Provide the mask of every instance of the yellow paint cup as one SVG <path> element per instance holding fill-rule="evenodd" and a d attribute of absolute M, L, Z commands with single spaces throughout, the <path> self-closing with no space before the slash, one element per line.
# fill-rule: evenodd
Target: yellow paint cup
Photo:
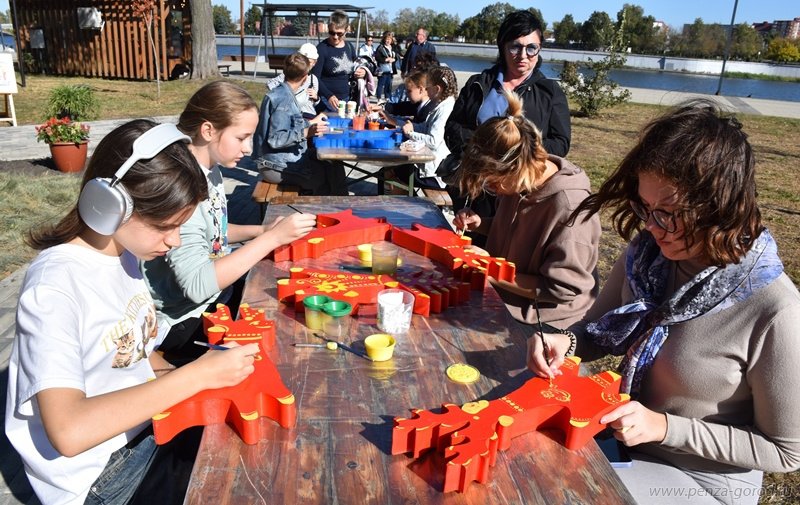
<path fill-rule="evenodd" d="M 396 342 L 392 335 L 386 334 L 374 334 L 367 337 L 364 342 L 367 354 L 371 358 L 375 361 L 386 361 L 391 359 Z"/>
<path fill-rule="evenodd" d="M 358 256 L 361 266 L 366 267 L 371 267 L 372 263 L 372 244 L 361 244 L 357 246 Z"/>

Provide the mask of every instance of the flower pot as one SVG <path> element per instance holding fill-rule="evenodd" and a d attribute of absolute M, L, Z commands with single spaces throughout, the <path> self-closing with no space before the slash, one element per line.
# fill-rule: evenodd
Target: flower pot
<path fill-rule="evenodd" d="M 82 171 L 85 165 L 87 156 L 88 141 L 80 143 L 53 143 L 49 144 L 52 158 L 56 167 L 59 171 L 68 173 Z"/>

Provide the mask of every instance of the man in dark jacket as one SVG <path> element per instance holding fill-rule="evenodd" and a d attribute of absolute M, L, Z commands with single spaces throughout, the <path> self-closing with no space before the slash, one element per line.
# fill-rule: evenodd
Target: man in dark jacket
<path fill-rule="evenodd" d="M 427 40 L 428 36 L 428 32 L 424 27 L 419 27 L 415 36 L 415 42 L 406 48 L 406 52 L 402 63 L 401 72 L 401 76 L 405 77 L 410 71 L 414 69 L 417 57 L 421 51 L 425 51 L 429 53 L 434 57 L 436 56 L 436 50 L 434 45 Z"/>

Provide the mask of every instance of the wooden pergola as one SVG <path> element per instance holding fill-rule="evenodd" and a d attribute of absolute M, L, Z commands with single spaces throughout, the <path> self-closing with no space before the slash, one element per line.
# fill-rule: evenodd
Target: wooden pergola
<path fill-rule="evenodd" d="M 318 25 L 320 14 L 326 17 L 338 9 L 349 14 L 355 14 L 357 18 L 356 41 L 360 40 L 361 26 L 363 20 L 365 27 L 365 32 L 369 30 L 366 11 L 373 7 L 359 7 L 351 5 L 335 4 L 275 4 L 265 3 L 263 4 L 253 4 L 259 6 L 262 10 L 262 27 L 267 27 L 269 29 L 263 30 L 265 47 L 267 46 L 267 34 L 269 34 L 270 41 L 271 53 L 275 54 L 274 38 L 272 27 L 272 22 L 275 17 L 281 15 L 295 15 L 308 13 L 313 19 L 314 26 Z M 317 38 L 320 39 L 319 32 L 317 32 Z"/>

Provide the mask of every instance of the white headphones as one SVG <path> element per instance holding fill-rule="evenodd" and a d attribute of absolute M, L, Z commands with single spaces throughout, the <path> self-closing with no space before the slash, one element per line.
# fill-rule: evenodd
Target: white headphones
<path fill-rule="evenodd" d="M 133 151 L 131 155 L 116 172 L 112 178 L 95 178 L 87 182 L 80 194 L 78 206 L 79 215 L 86 225 L 99 234 L 109 236 L 116 232 L 120 226 L 129 220 L 133 211 L 133 202 L 129 194 L 120 181 L 133 164 L 142 159 L 151 159 L 168 146 L 178 141 L 191 142 L 191 138 L 180 131 L 174 124 L 164 123 L 156 126 L 145 132 L 133 142 Z"/>

